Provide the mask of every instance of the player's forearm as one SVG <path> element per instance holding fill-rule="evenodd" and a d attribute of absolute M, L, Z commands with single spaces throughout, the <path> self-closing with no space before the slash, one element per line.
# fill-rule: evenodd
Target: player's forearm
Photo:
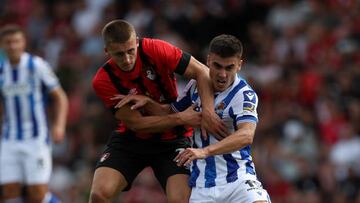
<path fill-rule="evenodd" d="M 66 95 L 64 91 L 60 88 L 59 89 L 52 93 L 54 100 L 54 107 L 53 105 L 54 111 L 54 117 L 53 124 L 58 126 L 61 127 L 65 128 L 66 124 L 66 120 L 68 111 L 68 100 Z"/>
<path fill-rule="evenodd" d="M 125 122 L 126 126 L 130 128 L 132 130 L 136 132 L 143 133 L 158 133 L 163 132 L 172 128 L 176 126 L 183 125 L 185 124 L 184 120 L 181 119 L 180 113 L 174 113 L 176 114 L 172 114 L 160 116 L 149 116 L 141 117 L 133 121 L 129 121 Z"/>
<path fill-rule="evenodd" d="M 203 64 L 195 59 L 195 58 L 191 57 L 188 67 L 184 75 L 186 77 L 190 79 L 195 79 L 197 82 L 198 90 L 202 105 L 202 111 L 206 113 L 209 112 L 214 112 L 214 97 L 213 90 L 209 73 L 209 68 L 207 67 Z"/>
<path fill-rule="evenodd" d="M 151 115 L 159 115 L 157 116 L 171 114 L 172 112 L 169 104 L 161 104 L 151 99 L 149 99 L 149 100 L 145 107 L 146 112 Z"/>
<path fill-rule="evenodd" d="M 195 79 L 196 79 L 198 87 L 199 95 L 201 99 L 202 107 L 202 111 L 205 112 L 213 112 L 214 110 L 214 95 L 210 78 L 208 68 L 203 65 L 202 64 L 203 68 L 202 67 L 201 72 L 197 74 Z"/>
<path fill-rule="evenodd" d="M 222 154 L 231 153 L 249 145 L 252 144 L 254 135 L 254 131 L 251 129 L 240 129 L 242 130 L 238 130 L 230 135 L 219 142 L 210 145 L 204 148 L 206 152 L 207 156 L 210 156 Z"/>

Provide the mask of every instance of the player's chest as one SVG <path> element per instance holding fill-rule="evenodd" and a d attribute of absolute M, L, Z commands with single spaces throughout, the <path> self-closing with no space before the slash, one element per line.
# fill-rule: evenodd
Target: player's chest
<path fill-rule="evenodd" d="M 18 70 L 9 70 L 4 72 L 0 77 L 0 88 L 1 92 L 4 96 L 25 95 L 35 91 L 35 89 L 39 88 L 39 82 L 35 76 L 35 75 L 30 73 L 30 72 L 20 70 L 16 69 Z"/>

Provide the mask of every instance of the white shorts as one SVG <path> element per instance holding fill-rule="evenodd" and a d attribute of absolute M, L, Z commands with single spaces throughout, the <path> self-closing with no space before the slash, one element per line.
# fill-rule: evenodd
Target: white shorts
<path fill-rule="evenodd" d="M 260 182 L 256 180 L 241 180 L 237 181 L 223 185 L 211 187 L 212 188 L 204 188 L 196 187 L 192 188 L 191 196 L 189 202 L 192 203 L 248 203 L 252 203 L 256 201 L 266 201 L 269 203 L 271 203 L 270 197 L 265 189 L 263 189 Z"/>
<path fill-rule="evenodd" d="M 50 146 L 43 144 L 40 145 L 36 143 L 24 143 L 6 142 L 2 142 L 0 146 L 0 184 L 15 183 L 20 183 L 26 185 L 43 184 L 47 184 L 50 178 L 52 165 L 51 152 Z"/>

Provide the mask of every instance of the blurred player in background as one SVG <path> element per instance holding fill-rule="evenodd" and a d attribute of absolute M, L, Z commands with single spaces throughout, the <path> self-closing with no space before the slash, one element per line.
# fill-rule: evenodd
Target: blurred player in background
<path fill-rule="evenodd" d="M 60 201 L 48 191 L 48 183 L 52 169 L 51 142 L 59 143 L 63 140 L 65 132 L 68 101 L 64 92 L 59 83 L 58 79 L 49 66 L 43 59 L 25 52 L 26 46 L 26 39 L 24 31 L 18 25 L 7 25 L 0 30 L 0 43 L 5 53 L 5 57 L 0 63 L 0 78 L 1 98 L 3 105 L 2 127 L 0 153 L 0 183 L 2 187 L 2 198 L 5 203 L 19 203 L 23 202 L 38 203 L 42 202 L 46 203 L 50 202 L 55 203 Z M 51 129 L 48 129 L 48 121 L 46 113 L 46 99 L 48 93 L 50 95 L 52 103 L 52 108 L 54 116 L 50 125 Z M 28 199 L 24 200 L 21 198 L 22 192 L 22 186 L 25 186 Z"/>
<path fill-rule="evenodd" d="M 271 202 L 269 197 L 267 191 L 262 188 L 262 184 L 257 179 L 250 151 L 250 145 L 252 144 L 258 119 L 256 110 L 258 103 L 258 98 L 256 94 L 244 79 L 238 77 L 237 72 L 241 70 L 243 49 L 241 42 L 235 37 L 231 35 L 221 35 L 216 37 L 211 41 L 207 60 L 207 64 L 210 69 L 210 75 L 215 94 L 215 111 L 226 124 L 229 131 L 230 135 L 224 138 L 215 134 L 210 134 L 210 136 L 202 136 L 200 129 L 196 129 L 193 137 L 194 141 L 193 147 L 185 149 L 176 156 L 175 160 L 179 166 L 187 166 L 191 165 L 191 170 L 190 185 L 192 189 L 190 200 L 191 203 L 209 202 L 244 203 L 267 203 Z M 160 105 L 147 97 L 137 95 L 127 96 L 117 96 L 122 99 L 115 107 L 121 107 L 126 104 L 130 103 L 132 108 L 136 109 L 141 107 L 154 109 L 158 112 L 170 113 L 183 111 L 190 106 L 196 104 L 196 109 L 200 111 L 203 105 L 198 95 L 198 88 L 196 82 L 192 80 L 187 86 L 179 101 L 175 102 L 170 105 Z"/>
<path fill-rule="evenodd" d="M 183 167 L 179 167 L 172 161 L 177 154 L 176 149 L 190 147 L 190 142 L 188 137 L 192 133 L 182 125 L 200 124 L 201 114 L 190 108 L 179 114 L 159 116 L 146 116 L 150 112 L 133 110 L 128 105 L 115 109 L 117 101 L 111 98 L 117 94 L 136 94 L 147 95 L 159 102 L 168 104 L 177 100 L 177 87 L 174 75 L 175 72 L 188 78 L 197 79 L 199 86 L 199 95 L 207 106 L 204 110 L 203 117 L 203 126 L 208 130 L 216 134 L 226 134 L 226 129 L 219 117 L 215 114 L 213 106 L 213 99 L 208 72 L 208 68 L 189 55 L 178 48 L 164 41 L 146 38 L 138 39 L 133 26 L 124 20 L 114 20 L 106 25 L 102 32 L 105 45 L 105 52 L 111 57 L 98 71 L 93 80 L 93 86 L 97 94 L 120 122 L 117 130 L 111 137 L 105 150 L 97 165 L 91 189 L 90 202 L 95 203 L 109 202 L 118 192 L 129 189 L 134 179 L 145 167 L 150 166 L 166 193 L 169 202 L 188 202 L 190 190 L 187 184 L 188 180 L 189 170 Z"/>

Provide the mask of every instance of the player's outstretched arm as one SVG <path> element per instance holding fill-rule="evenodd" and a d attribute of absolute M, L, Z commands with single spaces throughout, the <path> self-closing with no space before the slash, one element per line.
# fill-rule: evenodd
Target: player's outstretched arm
<path fill-rule="evenodd" d="M 195 79 L 197 82 L 199 94 L 202 102 L 202 109 L 203 119 L 201 124 L 204 129 L 213 134 L 221 135 L 222 137 L 226 137 L 228 134 L 227 129 L 225 125 L 214 111 L 214 95 L 209 74 L 209 69 L 205 65 L 198 61 L 193 57 L 191 57 L 189 64 L 185 71 L 184 76 L 188 78 Z"/>
<path fill-rule="evenodd" d="M 143 116 L 139 111 L 135 110 L 131 110 L 131 105 L 127 104 L 118 109 L 115 114 L 115 117 L 125 123 L 127 127 L 136 132 L 145 133 L 154 133 L 163 132 L 176 126 L 183 125 L 199 126 L 201 122 L 201 113 L 194 110 L 193 111 L 193 107 L 190 107 L 186 110 L 182 112 L 165 115 L 157 116 Z"/>
<path fill-rule="evenodd" d="M 115 106 L 114 108 L 120 108 L 129 103 L 131 111 L 132 110 L 137 110 L 143 108 L 144 108 L 146 112 L 150 115 L 166 115 L 172 113 L 171 108 L 169 104 L 161 104 L 151 99 L 150 97 L 142 95 L 137 95 L 133 94 L 125 95 L 118 94 L 111 98 L 113 100 L 120 100 Z"/>

